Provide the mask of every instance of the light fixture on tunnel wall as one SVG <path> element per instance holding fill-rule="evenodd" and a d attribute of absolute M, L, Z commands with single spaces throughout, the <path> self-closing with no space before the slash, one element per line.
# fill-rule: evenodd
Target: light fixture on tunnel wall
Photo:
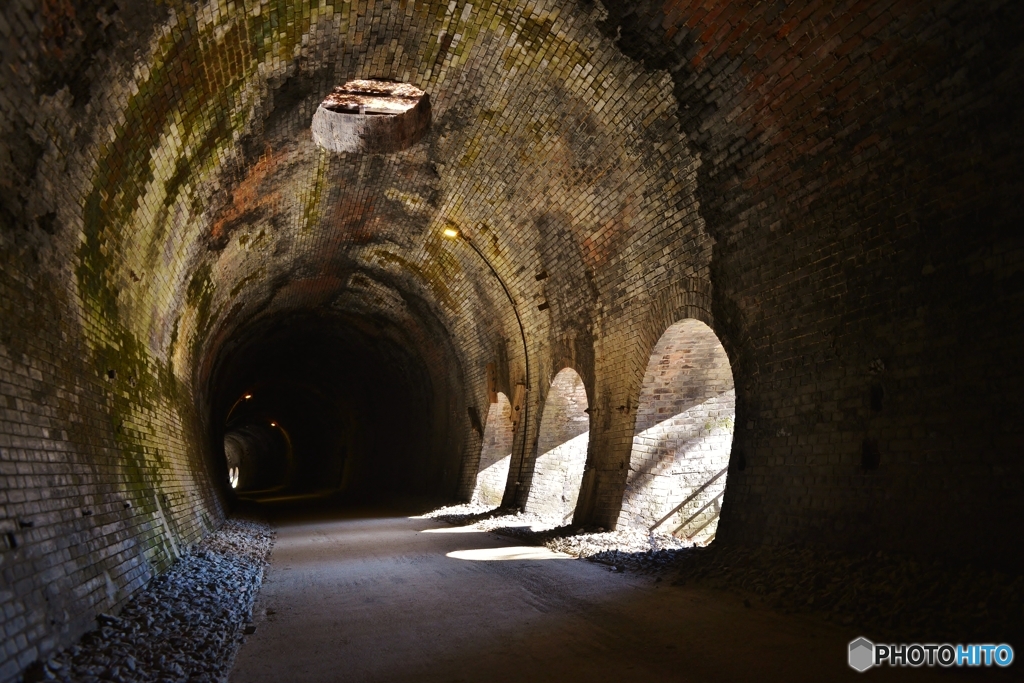
<path fill-rule="evenodd" d="M 429 96 L 422 90 L 410 84 L 381 79 L 348 80 L 344 85 L 335 88 L 319 106 L 312 120 L 312 132 L 315 143 L 325 150 L 342 153 L 385 154 L 404 150 L 419 141 L 430 127 L 431 111 Z"/>
<path fill-rule="evenodd" d="M 252 393 L 247 393 L 243 395 L 243 396 L 236 400 L 230 409 L 227 414 L 226 420 L 229 421 L 237 407 L 244 401 L 249 401 L 252 397 Z"/>
<path fill-rule="evenodd" d="M 276 427 L 278 426 L 276 422 L 272 421 L 269 423 L 271 427 Z"/>
<path fill-rule="evenodd" d="M 501 287 L 512 307 L 518 325 L 523 346 L 525 373 L 525 391 L 529 391 L 530 385 L 530 367 L 528 349 L 524 326 L 516 303 L 503 279 L 494 267 L 472 240 L 469 236 L 455 226 L 449 225 L 443 229 L 442 234 L 447 238 L 460 241 L 470 246 L 477 255 L 490 271 Z M 525 428 L 520 440 L 521 448 L 520 459 L 511 503 L 515 502 L 522 479 L 522 470 L 525 462 L 526 436 L 525 432 L 527 421 L 528 401 L 522 400 L 522 414 L 520 419 Z M 517 389 L 522 385 L 517 385 Z"/>

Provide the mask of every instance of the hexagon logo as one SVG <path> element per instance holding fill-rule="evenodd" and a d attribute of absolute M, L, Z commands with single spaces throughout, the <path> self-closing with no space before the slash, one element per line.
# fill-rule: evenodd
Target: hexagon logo
<path fill-rule="evenodd" d="M 874 644 L 865 638 L 861 637 L 849 643 L 849 666 L 859 672 L 863 672 L 872 667 L 874 662 Z"/>

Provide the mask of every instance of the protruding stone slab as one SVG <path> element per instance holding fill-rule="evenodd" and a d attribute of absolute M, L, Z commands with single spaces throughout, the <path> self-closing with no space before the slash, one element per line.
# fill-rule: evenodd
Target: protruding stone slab
<path fill-rule="evenodd" d="M 431 111 L 429 97 L 425 92 L 409 84 L 382 80 L 352 80 L 338 87 L 324 100 L 313 117 L 312 130 L 314 141 L 323 148 L 335 152 L 374 154 L 393 153 L 407 148 L 419 141 L 431 125 Z"/>

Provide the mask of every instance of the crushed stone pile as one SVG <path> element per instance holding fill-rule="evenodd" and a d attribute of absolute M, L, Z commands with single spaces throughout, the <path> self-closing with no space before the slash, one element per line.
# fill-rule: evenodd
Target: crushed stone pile
<path fill-rule="evenodd" d="M 246 623 L 251 621 L 251 610 L 262 580 L 274 539 L 272 528 L 264 523 L 242 520 L 229 520 L 218 530 L 184 553 L 167 572 L 154 579 L 128 602 L 117 616 L 102 614 L 97 618 L 98 628 L 84 635 L 79 643 L 28 669 L 25 681 L 53 680 L 80 683 L 111 681 L 117 683 L 226 681 Z"/>

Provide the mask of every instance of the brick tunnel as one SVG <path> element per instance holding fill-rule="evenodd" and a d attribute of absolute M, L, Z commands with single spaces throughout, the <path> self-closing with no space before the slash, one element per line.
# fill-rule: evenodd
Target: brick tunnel
<path fill-rule="evenodd" d="M 1024 400 L 1024 203 L 1024 4 L 995 0 L 972 3 L 551 0 L 135 2 L 23 0 L 0 9 L 0 680 L 339 680 L 484 680 L 565 680 L 614 674 L 614 680 L 838 680 L 853 673 L 853 641 L 1024 644 Z M 161 591 L 220 568 L 248 589 L 199 589 L 196 605 L 217 603 L 215 664 L 189 665 L 205 630 L 164 637 L 160 657 L 103 646 Z M 323 670 L 293 668 L 284 635 L 305 619 L 332 657 Z M 387 573 L 423 611 L 399 619 L 397 606 L 367 607 Z M 327 609 L 369 621 L 357 652 Z M 396 558 L 405 553 L 459 579 L 436 582 Z M 321 578 L 293 579 L 318 538 Z M 412 644 L 436 621 L 433 647 Z M 974 672 L 1014 675 L 997 661 Z M 75 664 L 93 644 L 101 659 Z"/>

